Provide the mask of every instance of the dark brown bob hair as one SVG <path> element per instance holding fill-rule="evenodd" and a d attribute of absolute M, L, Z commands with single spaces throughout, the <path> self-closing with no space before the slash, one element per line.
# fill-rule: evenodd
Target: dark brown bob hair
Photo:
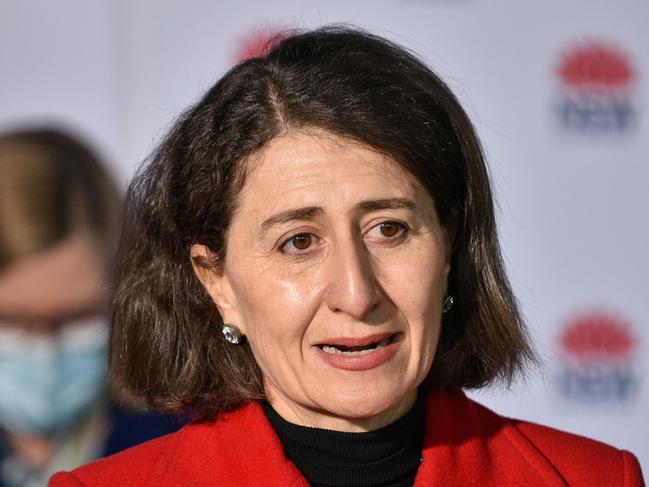
<path fill-rule="evenodd" d="M 222 338 L 222 319 L 192 269 L 190 246 L 203 243 L 213 256 L 196 264 L 218 269 L 223 264 L 230 221 L 253 156 L 275 138 L 292 131 L 319 129 L 363 144 L 394 159 L 426 187 L 434 201 L 441 223 L 454 232 L 454 247 L 448 288 L 456 303 L 444 317 L 438 350 L 426 384 L 434 389 L 477 388 L 498 380 L 508 384 L 534 356 L 503 268 L 497 237 L 490 183 L 479 140 L 465 112 L 444 82 L 411 53 L 387 40 L 354 28 L 333 26 L 286 36 L 269 47 L 266 55 L 239 63 L 214 85 L 199 102 L 183 114 L 129 187 L 127 221 L 119 255 L 119 271 L 112 313 L 111 364 L 115 386 L 145 398 L 151 406 L 169 411 L 211 414 L 263 397 L 262 375 L 247 343 L 233 347 Z"/>

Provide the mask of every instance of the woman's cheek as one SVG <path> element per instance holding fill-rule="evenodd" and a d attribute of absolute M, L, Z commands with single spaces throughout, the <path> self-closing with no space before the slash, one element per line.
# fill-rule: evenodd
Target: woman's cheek
<path fill-rule="evenodd" d="M 328 285 L 325 269 L 322 265 L 315 265 L 311 263 L 300 266 L 293 263 L 281 271 L 276 273 L 272 283 L 276 293 L 275 298 L 298 311 L 302 308 L 306 311 L 313 307 L 317 307 L 325 289 Z"/>

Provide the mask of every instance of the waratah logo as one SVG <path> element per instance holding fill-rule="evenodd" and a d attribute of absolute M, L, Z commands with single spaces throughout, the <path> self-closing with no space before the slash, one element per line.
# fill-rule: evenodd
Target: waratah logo
<path fill-rule="evenodd" d="M 637 339 L 632 330 L 630 323 L 612 312 L 592 311 L 575 317 L 566 323 L 558 339 L 560 358 L 558 384 L 562 393 L 567 398 L 597 403 L 612 401 L 626 401 L 636 394 L 639 382 L 634 366 L 634 353 L 637 346 Z"/>
<path fill-rule="evenodd" d="M 240 40 L 235 56 L 235 61 L 240 62 L 257 57 L 265 56 L 282 38 L 281 30 L 277 29 L 267 28 L 260 30 L 256 30 L 252 32 L 247 36 Z"/>
<path fill-rule="evenodd" d="M 592 41 L 579 44 L 564 52 L 556 71 L 560 86 L 560 93 L 557 111 L 560 120 L 565 129 L 590 132 L 623 132 L 633 127 L 637 121 L 637 112 L 634 106 L 633 97 L 638 74 L 634 68 L 629 57 L 624 51 L 612 44 L 598 41 Z"/>

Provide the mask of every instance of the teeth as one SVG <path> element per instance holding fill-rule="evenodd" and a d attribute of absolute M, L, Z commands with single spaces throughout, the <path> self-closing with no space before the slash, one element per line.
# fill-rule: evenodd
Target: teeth
<path fill-rule="evenodd" d="M 384 347 L 390 344 L 391 340 L 391 337 L 388 337 L 381 341 L 377 344 L 377 348 L 382 347 Z"/>
<path fill-rule="evenodd" d="M 322 348 L 323 351 L 330 354 L 336 354 L 348 356 L 358 356 L 367 354 L 372 352 L 376 350 L 375 348 L 371 348 L 362 350 L 354 351 L 343 351 L 333 346 L 324 345 Z"/>
<path fill-rule="evenodd" d="M 334 346 L 328 345 L 324 345 L 321 347 L 324 352 L 331 354 L 336 354 L 348 356 L 359 356 L 371 353 L 380 348 L 382 348 L 390 344 L 391 338 L 389 337 L 374 345 L 370 345 L 369 348 L 358 350 L 346 350 L 344 351 L 339 349 Z"/>

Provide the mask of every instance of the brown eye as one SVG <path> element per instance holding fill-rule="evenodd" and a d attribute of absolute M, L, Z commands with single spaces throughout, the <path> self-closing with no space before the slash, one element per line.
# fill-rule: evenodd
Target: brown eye
<path fill-rule="evenodd" d="M 305 250 L 312 244 L 312 239 L 311 235 L 307 234 L 301 234 L 297 235 L 291 239 L 295 248 L 299 250 Z"/>
<path fill-rule="evenodd" d="M 280 248 L 281 253 L 295 254 L 300 253 L 310 248 L 314 241 L 314 235 L 307 233 L 298 234 L 290 238 L 284 242 Z"/>
<path fill-rule="evenodd" d="M 380 224 L 380 230 L 381 234 L 385 237 L 392 237 L 396 236 L 399 231 L 399 225 L 395 222 L 385 222 Z"/>

